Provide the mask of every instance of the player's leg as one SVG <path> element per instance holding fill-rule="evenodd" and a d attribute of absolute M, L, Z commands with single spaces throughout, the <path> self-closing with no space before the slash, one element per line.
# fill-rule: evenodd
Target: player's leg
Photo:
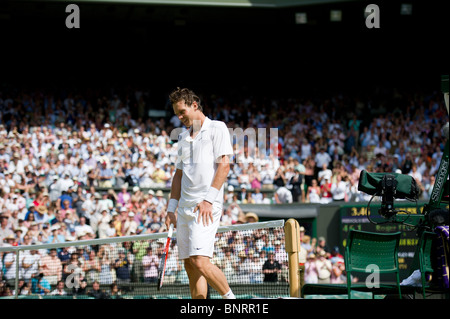
<path fill-rule="evenodd" d="M 207 286 L 207 282 L 204 276 L 198 271 L 196 267 L 192 265 L 189 258 L 184 260 L 184 266 L 187 273 L 189 279 L 189 283 L 190 291 L 192 299 L 206 299 L 207 295 L 208 288 Z"/>
<path fill-rule="evenodd" d="M 190 262 L 189 256 L 190 250 L 189 251 L 190 243 L 190 233 L 189 224 L 195 222 L 195 216 L 189 214 L 189 210 L 187 216 L 185 213 L 185 209 L 178 207 L 177 230 L 177 241 L 179 257 L 184 263 L 184 267 L 188 276 L 191 296 L 194 299 L 206 299 L 208 289 L 206 280 Z"/>
<path fill-rule="evenodd" d="M 206 278 L 205 285 L 207 280 L 207 284 L 208 282 L 212 288 L 219 292 L 221 296 L 222 296 L 229 292 L 230 290 L 227 280 L 223 272 L 216 266 L 210 262 L 210 257 L 204 256 L 196 255 L 198 256 L 190 256 L 189 261 L 190 266 L 193 266 L 198 274 L 200 274 L 205 280 Z"/>
<path fill-rule="evenodd" d="M 219 292 L 222 296 L 227 295 L 223 298 L 234 298 L 225 276 L 221 270 L 210 262 L 210 258 L 213 257 L 215 237 L 219 224 L 222 210 L 221 207 L 215 207 L 213 214 L 214 222 L 206 226 L 197 222 L 197 215 L 192 212 L 186 212 L 184 217 L 187 221 L 188 234 L 183 230 L 183 235 L 186 239 L 185 243 L 188 247 L 189 254 L 185 258 L 185 247 L 183 247 L 183 259 L 189 259 L 189 262 L 185 262 L 185 268 L 191 272 L 191 276 L 189 276 L 190 283 L 192 283 L 191 292 L 198 296 L 206 295 L 207 291 L 207 282 L 214 289 Z"/>

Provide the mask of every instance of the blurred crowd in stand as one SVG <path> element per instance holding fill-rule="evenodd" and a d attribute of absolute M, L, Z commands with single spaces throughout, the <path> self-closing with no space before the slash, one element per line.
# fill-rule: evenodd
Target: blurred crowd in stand
<path fill-rule="evenodd" d="M 322 236 L 318 238 L 311 238 L 311 236 L 307 235 L 303 226 L 300 226 L 300 233 L 301 249 L 299 253 L 299 259 L 300 279 L 302 285 L 309 283 L 314 284 L 318 283 L 327 284 L 341 284 L 347 281 L 345 269 L 344 258 L 340 251 L 339 247 L 330 248 L 327 244 L 326 238 Z M 352 280 L 356 281 L 359 279 L 352 276 Z"/>
<path fill-rule="evenodd" d="M 172 111 L 170 104 L 159 106 L 167 111 L 167 117 L 151 117 L 147 112 L 153 108 L 150 91 L 129 87 L 122 90 L 68 89 L 0 89 L 0 247 L 60 242 L 164 232 L 166 197 L 163 191 L 170 188 L 177 158 L 177 137 L 182 124 Z M 209 118 L 224 121 L 233 135 L 241 128 L 263 129 L 266 137 L 253 140 L 247 136 L 242 145 L 233 137 L 235 152 L 225 189 L 224 208 L 221 224 L 228 225 L 246 222 L 246 212 L 241 209 L 241 204 L 327 203 L 338 201 L 367 201 L 371 197 L 357 190 L 359 174 L 363 169 L 372 172 L 396 172 L 413 176 L 421 189 L 421 199 L 428 199 L 435 180 L 434 175 L 439 167 L 444 145 L 441 129 L 448 120 L 443 100 L 437 92 L 425 93 L 379 89 L 363 97 L 334 94 L 328 96 L 300 98 L 272 98 L 261 96 L 221 96 L 200 92 L 204 111 Z M 25 283 L 30 283 L 25 290 L 49 292 L 48 283 L 54 288 L 68 273 L 67 266 L 82 258 L 106 277 L 93 278 L 99 282 L 111 284 L 119 280 L 120 268 L 127 263 L 117 256 L 94 249 L 79 251 L 67 248 L 50 251 L 31 251 L 19 262 Z M 15 274 L 15 257 L 3 252 L 0 271 L 3 293 Z M 154 258 L 146 258 L 146 248 L 141 247 L 134 257 L 143 266 L 137 270 L 154 279 Z M 254 250 L 251 262 L 260 263 L 271 258 L 269 254 Z M 323 254 L 317 244 L 307 259 L 321 260 Z M 305 277 L 314 282 L 314 271 L 306 271 Z M 256 279 L 248 277 L 248 281 L 261 280 L 261 272 Z M 328 258 L 335 252 L 326 250 Z M 113 267 L 116 278 L 110 278 Z"/>

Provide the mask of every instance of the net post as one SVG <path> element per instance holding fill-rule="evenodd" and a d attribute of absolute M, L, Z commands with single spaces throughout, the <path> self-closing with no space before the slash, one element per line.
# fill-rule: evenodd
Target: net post
<path fill-rule="evenodd" d="M 298 252 L 300 251 L 300 237 L 299 224 L 297 220 L 290 218 L 292 219 L 287 220 L 284 226 L 285 234 L 285 248 L 288 255 L 289 267 L 289 277 L 290 297 L 300 297 L 300 293 L 301 289 L 300 285 L 299 264 Z"/>
<path fill-rule="evenodd" d="M 15 268 L 15 294 L 14 298 L 17 299 L 18 299 L 18 293 L 19 272 L 19 266 L 20 254 L 20 250 L 18 249 L 16 250 L 15 263 L 16 261 Z"/>

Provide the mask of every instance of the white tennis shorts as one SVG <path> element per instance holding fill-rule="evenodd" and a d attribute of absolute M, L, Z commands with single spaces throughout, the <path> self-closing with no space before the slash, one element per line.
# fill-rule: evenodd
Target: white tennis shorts
<path fill-rule="evenodd" d="M 204 226 L 203 221 L 197 222 L 198 216 L 198 210 L 193 214 L 195 207 L 189 208 L 178 207 L 177 222 L 176 235 L 179 255 L 179 259 L 186 259 L 192 256 L 198 256 L 196 255 L 206 256 L 212 258 L 214 250 L 215 236 L 219 225 L 222 212 L 222 208 L 217 205 L 213 205 L 213 224 L 209 220 L 209 225 Z"/>

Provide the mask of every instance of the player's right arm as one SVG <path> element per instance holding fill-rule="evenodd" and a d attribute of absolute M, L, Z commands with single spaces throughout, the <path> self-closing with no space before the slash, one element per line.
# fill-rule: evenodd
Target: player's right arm
<path fill-rule="evenodd" d="M 176 227 L 176 223 L 177 217 L 175 212 L 181 195 L 181 188 L 182 170 L 178 169 L 176 169 L 172 182 L 171 190 L 171 194 L 167 208 L 167 217 L 165 223 L 165 224 L 168 230 L 170 224 L 174 224 L 174 227 Z"/>

